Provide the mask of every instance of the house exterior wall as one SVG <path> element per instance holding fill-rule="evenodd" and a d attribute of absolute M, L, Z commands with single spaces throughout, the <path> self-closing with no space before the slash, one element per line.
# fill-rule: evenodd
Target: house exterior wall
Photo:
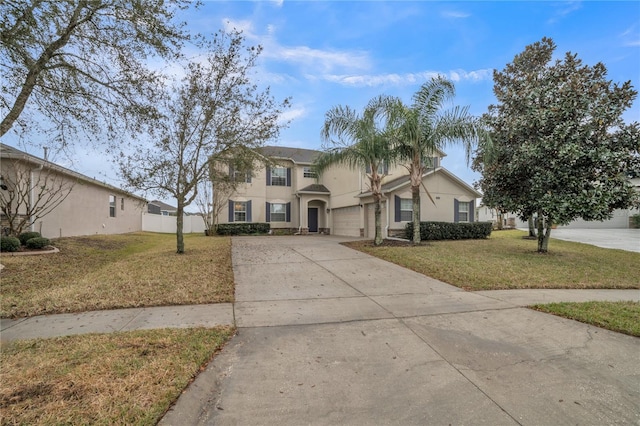
<path fill-rule="evenodd" d="M 24 231 L 36 231 L 48 238 L 101 234 L 118 234 L 138 231 L 142 231 L 142 214 L 147 208 L 145 200 L 113 187 L 101 184 L 74 172 L 67 171 L 55 165 L 39 167 L 41 164 L 29 160 L 30 156 L 24 154 L 21 159 L 2 158 L 2 174 L 17 184 L 15 176 L 22 176 L 21 184 L 25 186 L 24 179 L 30 179 L 38 188 L 51 185 L 50 192 L 60 191 L 64 194 L 71 190 L 63 201 L 47 214 L 40 218 Z M 115 197 L 115 216 L 111 217 L 110 196 Z M 30 193 L 31 202 L 37 203 L 39 198 L 35 190 Z M 48 196 L 48 191 L 43 191 L 42 199 Z"/>
<path fill-rule="evenodd" d="M 363 197 L 370 189 L 364 170 L 355 170 L 345 166 L 331 166 L 318 178 L 304 176 L 304 170 L 313 164 L 283 159 L 278 161 L 279 166 L 290 168 L 290 179 L 287 186 L 278 186 L 268 185 L 269 170 L 264 168 L 254 171 L 251 182 L 239 184 L 237 190 L 229 198 L 228 207 L 218 215 L 218 223 L 226 223 L 233 222 L 233 202 L 251 202 L 251 213 L 250 222 L 269 222 L 272 229 L 286 229 L 293 232 L 306 233 L 309 229 L 309 209 L 318 210 L 318 232 L 331 233 L 336 235 L 373 237 L 373 196 Z M 448 173 L 430 173 L 424 177 L 424 182 L 436 202 L 435 207 L 424 192 L 421 197 L 422 220 L 454 222 L 455 218 L 455 200 L 474 204 L 478 193 Z M 394 196 L 411 198 L 410 186 L 406 184 L 401 188 L 384 194 L 386 199 L 381 220 L 384 235 L 397 234 L 403 230 L 406 222 L 395 222 L 395 211 Z M 273 222 L 267 212 L 267 203 L 279 203 L 288 204 L 290 213 L 289 220 L 285 222 Z M 382 184 L 392 185 L 394 181 L 408 174 L 407 169 L 400 165 L 388 168 L 388 175 L 383 178 Z M 330 193 L 311 193 L 307 188 L 313 184 L 323 185 Z M 475 219 L 472 211 L 470 222 Z"/>

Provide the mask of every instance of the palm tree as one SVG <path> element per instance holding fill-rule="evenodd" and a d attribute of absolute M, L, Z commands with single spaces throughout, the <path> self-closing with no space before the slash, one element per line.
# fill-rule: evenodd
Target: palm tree
<path fill-rule="evenodd" d="M 477 141 L 480 128 L 478 120 L 468 113 L 468 107 L 455 106 L 449 109 L 444 109 L 444 103 L 454 97 L 455 89 L 452 82 L 440 76 L 434 78 L 423 84 L 413 98 L 413 105 L 409 108 L 400 101 L 395 103 L 392 114 L 396 129 L 394 140 L 394 150 L 397 160 L 403 163 L 409 172 L 411 184 L 413 211 L 412 219 L 413 225 L 413 233 L 412 240 L 414 244 L 420 243 L 420 188 L 423 176 L 432 163 L 432 159 L 438 151 L 451 144 L 461 143 L 465 149 L 468 162 L 471 153 L 472 145 Z M 424 190 L 435 205 L 435 203 L 425 186 Z"/>
<path fill-rule="evenodd" d="M 327 147 L 315 162 L 315 169 L 319 175 L 331 166 L 339 164 L 355 169 L 366 170 L 369 186 L 375 202 L 375 232 L 374 245 L 382 244 L 381 222 L 382 180 L 385 175 L 383 164 L 388 166 L 393 157 L 390 143 L 387 112 L 391 103 L 391 98 L 384 96 L 379 96 L 368 103 L 361 115 L 348 106 L 336 106 L 325 113 L 325 121 L 321 134 L 323 141 Z"/>

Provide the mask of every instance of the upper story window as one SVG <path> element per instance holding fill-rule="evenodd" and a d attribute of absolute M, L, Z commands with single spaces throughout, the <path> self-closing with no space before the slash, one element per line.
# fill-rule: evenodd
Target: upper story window
<path fill-rule="evenodd" d="M 287 186 L 287 169 L 282 167 L 275 167 L 271 169 L 271 180 L 270 184 L 273 186 Z"/>
<path fill-rule="evenodd" d="M 124 198 L 121 198 L 121 210 L 124 211 Z"/>
<path fill-rule="evenodd" d="M 109 195 L 109 216 L 112 217 L 116 217 L 116 196 L 114 195 Z"/>
<path fill-rule="evenodd" d="M 232 180 L 236 182 L 247 183 L 251 183 L 251 179 L 252 175 L 250 169 L 249 171 L 245 170 L 237 169 L 233 164 L 229 164 L 229 175 Z"/>
<path fill-rule="evenodd" d="M 377 174 L 380 175 L 388 175 L 389 173 L 389 168 L 387 162 L 383 160 L 378 165 L 377 170 Z M 365 171 L 367 173 L 371 173 L 371 169 L 370 165 L 367 165 Z"/>
<path fill-rule="evenodd" d="M 304 167 L 303 170 L 303 177 L 306 178 L 316 178 L 317 176 L 316 172 L 315 171 L 312 167 Z"/>

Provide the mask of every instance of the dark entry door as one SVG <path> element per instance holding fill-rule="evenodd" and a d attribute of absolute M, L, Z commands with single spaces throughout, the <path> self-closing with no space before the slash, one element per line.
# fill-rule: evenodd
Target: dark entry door
<path fill-rule="evenodd" d="M 318 208 L 308 208 L 308 226 L 309 232 L 318 232 Z"/>

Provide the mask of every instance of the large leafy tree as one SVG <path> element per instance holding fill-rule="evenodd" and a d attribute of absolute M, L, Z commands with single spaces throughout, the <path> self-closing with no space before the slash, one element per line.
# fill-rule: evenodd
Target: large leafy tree
<path fill-rule="evenodd" d="M 435 77 L 424 83 L 414 96 L 412 107 L 408 107 L 397 101 L 393 110 L 394 122 L 397 130 L 394 148 L 397 157 L 400 163 L 405 165 L 409 173 L 411 184 L 413 211 L 412 217 L 413 225 L 413 234 L 412 239 L 415 244 L 420 243 L 420 191 L 423 176 L 432 163 L 433 158 L 439 151 L 452 144 L 460 144 L 465 148 L 468 158 L 471 153 L 472 146 L 476 140 L 479 132 L 478 120 L 468 113 L 468 107 L 453 106 L 447 108 L 447 104 L 455 95 L 455 88 L 452 82 L 442 77 Z M 433 201 L 426 187 L 425 192 Z"/>
<path fill-rule="evenodd" d="M 182 81 L 168 88 L 166 95 L 159 107 L 162 117 L 152 122 L 149 141 L 141 142 L 134 152 L 122 155 L 119 164 L 123 177 L 131 188 L 164 196 L 169 195 L 177 199 L 177 253 L 184 253 L 183 228 L 183 209 L 192 203 L 198 195 L 198 185 L 207 180 L 212 160 L 227 158 L 229 152 L 237 152 L 240 147 L 256 148 L 277 137 L 283 124 L 278 120 L 284 108 L 288 107 L 289 99 L 277 103 L 270 94 L 269 89 L 261 90 L 251 81 L 250 74 L 261 51 L 261 47 L 245 46 L 244 39 L 240 32 L 234 30 L 229 32 L 219 31 L 205 48 L 208 54 L 201 62 L 191 62 Z"/>
<path fill-rule="evenodd" d="M 362 114 L 347 106 L 335 106 L 325 113 L 325 120 L 321 133 L 326 149 L 316 158 L 315 169 L 319 175 L 335 164 L 345 165 L 353 169 L 366 171 L 367 176 L 375 205 L 375 232 L 374 245 L 382 244 L 381 220 L 382 184 L 386 168 L 393 160 L 389 118 L 389 113 L 393 103 L 392 97 L 380 96 L 369 101 Z"/>
<path fill-rule="evenodd" d="M 133 121 L 127 119 L 154 111 L 146 95 L 152 91 L 158 76 L 147 68 L 147 61 L 171 59 L 178 53 L 181 43 L 189 38 L 182 30 L 182 24 L 174 22 L 174 14 L 187 6 L 191 0 L 3 0 L 0 4 L 0 73 L 2 77 L 2 90 L 0 94 L 0 138 L 13 128 L 17 132 L 35 130 L 43 118 L 52 125 L 42 130 L 53 131 L 60 143 L 64 143 L 81 128 L 89 137 L 104 130 L 115 132 Z"/>
<path fill-rule="evenodd" d="M 551 62 L 556 45 L 550 38 L 544 38 L 539 42 L 530 45 L 502 70 L 494 72 L 494 93 L 499 103 L 489 106 L 489 111 L 484 117 L 491 133 L 491 143 L 480 147 L 476 157 L 476 168 L 483 173 L 479 184 L 484 194 L 483 201 L 489 206 L 517 213 L 523 221 L 534 213 L 538 219 L 538 252 L 547 252 L 552 224 L 566 224 L 578 218 L 589 221 L 609 219 L 614 209 L 630 207 L 638 203 L 638 195 L 628 181 L 627 176 L 640 168 L 640 125 L 636 122 L 627 125 L 622 118 L 623 112 L 630 107 L 637 94 L 629 81 L 619 84 L 607 80 L 607 70 L 601 62 L 593 66 L 584 65 L 577 55 L 568 53 L 562 59 Z"/>

